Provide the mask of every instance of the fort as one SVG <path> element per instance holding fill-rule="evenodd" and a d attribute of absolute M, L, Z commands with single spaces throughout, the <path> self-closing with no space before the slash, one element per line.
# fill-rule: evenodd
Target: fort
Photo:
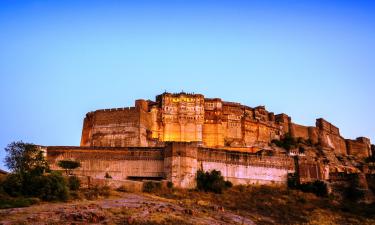
<path fill-rule="evenodd" d="M 205 98 L 202 94 L 184 93 L 164 93 L 157 96 L 155 100 L 136 100 L 134 107 L 98 110 L 87 113 L 84 119 L 80 146 L 46 146 L 47 157 L 53 169 L 58 170 L 57 161 L 64 159 L 80 160 L 82 166 L 76 171 L 79 175 L 101 178 L 108 174 L 115 180 L 136 179 L 164 179 L 172 182 L 176 186 L 190 188 L 195 187 L 195 178 L 197 170 L 219 170 L 226 179 L 236 184 L 286 184 L 288 175 L 298 170 L 301 181 L 328 180 L 337 173 L 364 173 L 356 163 L 372 156 L 374 152 L 374 147 L 368 138 L 360 137 L 354 140 L 345 139 L 340 134 L 339 128 L 321 118 L 316 120 L 316 126 L 305 126 L 294 123 L 287 114 L 275 114 L 266 110 L 264 106 L 252 107 L 225 101 L 219 98 Z M 297 142 L 288 150 L 274 143 L 283 141 L 288 136 Z M 297 167 L 295 157 L 299 158 Z"/>

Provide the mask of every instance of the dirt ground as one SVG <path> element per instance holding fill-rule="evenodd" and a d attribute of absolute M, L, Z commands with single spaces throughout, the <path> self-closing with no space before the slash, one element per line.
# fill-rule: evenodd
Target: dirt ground
<path fill-rule="evenodd" d="M 153 195 L 141 193 L 116 193 L 118 194 L 107 199 L 100 199 L 91 201 L 87 200 L 78 200 L 65 203 L 42 203 L 24 208 L 4 209 L 0 210 L 0 224 L 89 224 L 178 224 L 182 225 L 187 224 L 243 224 L 252 225 L 256 223 L 246 218 L 242 217 L 219 206 L 211 205 L 209 206 L 203 202 L 199 202 L 193 206 L 189 202 L 163 198 Z"/>

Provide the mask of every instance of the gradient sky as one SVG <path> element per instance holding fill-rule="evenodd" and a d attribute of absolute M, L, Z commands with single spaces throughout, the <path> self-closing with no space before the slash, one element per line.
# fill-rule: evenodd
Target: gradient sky
<path fill-rule="evenodd" d="M 294 122 L 306 125 L 314 125 L 316 118 L 323 117 L 340 128 L 342 135 L 347 138 L 366 136 L 375 141 L 374 99 L 375 90 L 375 6 L 369 1 L 224 1 L 68 1 L 21 1 L 1 0 L 0 8 L 0 160 L 4 159 L 5 153 L 3 149 L 8 143 L 18 140 L 44 145 L 79 145 L 83 118 L 86 112 L 102 108 L 132 106 L 137 98 L 154 99 L 155 95 L 165 91 L 176 92 L 183 91 L 201 93 L 208 97 L 220 97 L 225 100 L 240 102 L 250 106 L 265 105 L 269 111 L 289 114 Z"/>

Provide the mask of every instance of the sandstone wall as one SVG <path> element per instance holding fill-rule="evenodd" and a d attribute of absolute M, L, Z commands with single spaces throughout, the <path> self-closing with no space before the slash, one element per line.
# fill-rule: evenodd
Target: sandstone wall
<path fill-rule="evenodd" d="M 245 184 L 243 185 L 252 184 L 266 184 L 270 185 L 274 184 L 281 185 L 286 185 L 287 183 L 288 170 L 286 169 L 274 168 L 260 167 L 248 165 L 226 164 L 228 163 L 217 162 L 203 161 L 199 163 L 201 163 L 201 167 L 204 171 L 219 170 L 225 179 L 226 180 L 231 181 L 235 185 Z"/>
<path fill-rule="evenodd" d="M 317 180 L 324 180 L 328 178 L 328 175 L 324 167 L 317 162 L 310 162 L 301 160 L 299 164 L 299 174 L 301 183 L 307 182 L 311 182 Z"/>
<path fill-rule="evenodd" d="M 292 123 L 291 125 L 291 129 L 290 133 L 292 137 L 298 138 L 302 138 L 306 140 L 310 139 L 309 132 L 309 128 L 306 126 L 304 126 Z"/>
<path fill-rule="evenodd" d="M 150 177 L 161 178 L 165 177 L 164 170 L 163 149 L 158 148 L 99 148 L 91 147 L 87 148 L 79 147 L 47 147 L 47 160 L 49 161 L 52 170 L 62 170 L 57 165 L 59 160 L 67 159 L 81 162 L 81 167 L 75 170 L 74 173 L 81 176 L 90 176 L 96 178 L 103 178 L 107 172 L 114 179 L 125 179 L 133 177 L 143 177 L 145 178 Z"/>
<path fill-rule="evenodd" d="M 340 135 L 339 129 L 330 123 L 323 119 L 317 119 L 316 124 L 316 126 L 318 130 L 318 135 L 319 143 L 324 147 L 328 147 L 334 149 L 335 152 L 339 154 L 346 155 L 347 153 L 346 144 L 344 139 Z"/>
<path fill-rule="evenodd" d="M 63 170 L 57 166 L 58 160 L 73 160 L 81 162 L 81 167 L 73 172 L 77 175 L 101 179 L 108 173 L 114 180 L 159 178 L 168 180 L 173 182 L 176 187 L 190 188 L 194 188 L 196 184 L 196 173 L 198 169 L 209 170 L 213 169 L 220 170 L 225 178 L 231 181 L 235 184 L 244 184 L 257 183 L 262 184 L 269 183 L 286 184 L 287 172 L 293 172 L 294 168 L 293 159 L 286 156 L 281 157 L 261 156 L 257 156 L 252 154 L 222 149 L 212 149 L 199 147 L 199 142 L 185 143 L 187 142 L 170 142 L 164 148 L 148 147 L 75 147 L 53 146 L 47 147 L 47 159 L 49 162 L 52 170 Z"/>
<path fill-rule="evenodd" d="M 205 123 L 203 126 L 203 135 L 202 133 L 203 138 L 203 142 L 205 146 L 224 146 L 224 140 L 222 124 L 220 123 L 216 123 L 212 124 L 208 123 Z"/>
<path fill-rule="evenodd" d="M 81 141 L 81 146 L 103 146 L 114 147 L 137 146 L 141 146 L 140 119 L 140 114 L 138 109 L 133 107 L 131 108 L 125 108 L 102 110 L 98 110 L 94 112 L 87 114 L 83 126 L 83 133 Z"/>
<path fill-rule="evenodd" d="M 205 171 L 215 170 L 219 170 L 225 178 L 235 184 L 280 184 L 285 185 L 287 181 L 287 174 L 294 171 L 293 159 L 289 157 L 284 157 L 256 156 L 251 154 L 214 149 L 203 148 L 199 148 L 198 153 L 198 166 Z"/>
<path fill-rule="evenodd" d="M 371 151 L 371 144 L 369 139 L 362 137 L 360 137 L 355 140 L 346 140 L 346 142 L 348 154 L 356 156 L 362 158 L 366 158 L 370 156 L 371 156 L 372 152 Z"/>
<path fill-rule="evenodd" d="M 197 143 L 172 142 L 167 145 L 165 149 L 164 160 L 164 170 L 166 175 L 166 179 L 172 182 L 175 186 L 185 188 L 195 188 L 196 184 L 197 162 Z"/>

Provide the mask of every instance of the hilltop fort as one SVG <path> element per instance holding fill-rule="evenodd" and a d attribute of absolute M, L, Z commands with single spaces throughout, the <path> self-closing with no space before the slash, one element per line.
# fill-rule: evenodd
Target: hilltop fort
<path fill-rule="evenodd" d="M 48 159 L 55 170 L 57 160 L 72 159 L 80 161 L 82 166 L 76 173 L 95 178 L 102 178 L 108 173 L 115 180 L 138 179 L 165 179 L 181 187 L 194 187 L 196 171 L 200 169 L 205 170 L 219 169 L 224 177 L 236 184 L 266 183 L 271 184 L 287 184 L 288 174 L 297 172 L 301 181 L 321 180 L 333 182 L 341 179 L 351 179 L 353 173 L 357 178 L 373 172 L 372 167 L 363 162 L 373 156 L 375 149 L 368 138 L 360 137 L 353 140 L 342 137 L 338 128 L 322 118 L 316 120 L 316 126 L 305 126 L 297 124 L 286 114 L 275 114 L 266 110 L 264 106 L 251 107 L 232 102 L 228 102 L 218 98 L 206 98 L 201 94 L 183 93 L 164 93 L 157 96 L 155 100 L 135 100 L 135 107 L 96 110 L 85 115 L 80 146 L 52 146 L 46 147 Z M 285 140 L 293 140 L 287 146 Z M 296 155 L 299 159 L 296 165 Z"/>

